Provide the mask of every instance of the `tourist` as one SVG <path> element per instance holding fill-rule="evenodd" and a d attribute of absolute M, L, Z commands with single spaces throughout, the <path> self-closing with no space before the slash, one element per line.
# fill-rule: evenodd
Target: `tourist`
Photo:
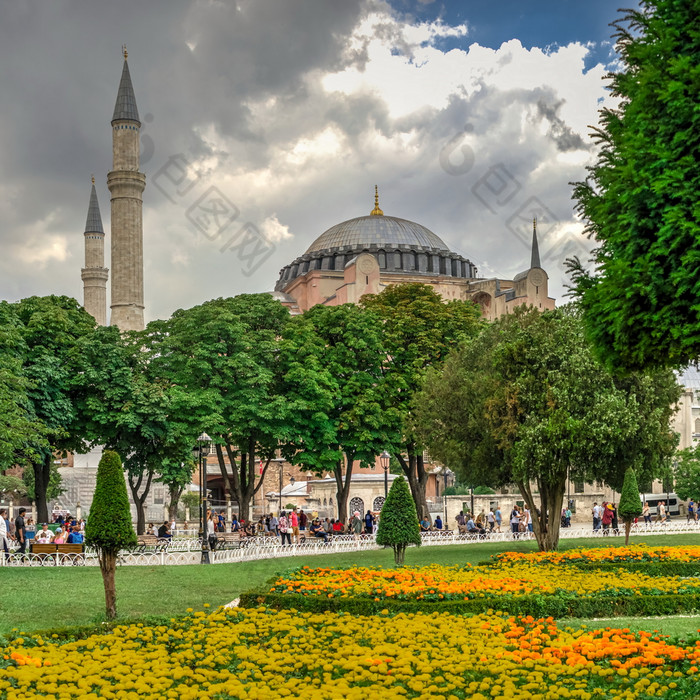
<path fill-rule="evenodd" d="M 430 521 L 427 515 L 425 515 L 423 519 L 420 523 L 420 528 L 421 532 L 426 532 L 430 531 L 431 528 Z"/>
<path fill-rule="evenodd" d="M 276 536 L 278 535 L 278 520 L 276 516 L 271 512 L 269 516 L 270 528 L 270 532 Z"/>
<path fill-rule="evenodd" d="M 619 531 L 618 514 L 616 504 L 612 502 L 611 506 L 612 514 L 612 519 L 611 523 L 612 529 L 615 535 L 619 535 Z"/>
<path fill-rule="evenodd" d="M 291 542 L 290 527 L 288 519 L 284 511 L 282 511 L 279 518 L 278 523 L 278 529 L 281 536 L 281 543 L 283 547 L 286 539 L 290 547 L 292 543 Z"/>
<path fill-rule="evenodd" d="M 338 535 L 343 534 L 344 529 L 342 523 L 339 519 L 335 520 L 332 519 L 331 521 L 334 534 Z"/>
<path fill-rule="evenodd" d="M 9 523 L 6 518 L 6 509 L 2 508 L 0 511 L 0 544 L 4 553 L 5 558 L 9 557 Z"/>
<path fill-rule="evenodd" d="M 310 534 L 315 538 L 323 538 L 325 544 L 328 542 L 328 534 L 324 530 L 320 524 L 318 520 L 314 519 L 310 527 Z"/>
<path fill-rule="evenodd" d="M 323 519 L 322 526 L 324 531 L 328 534 L 332 534 L 333 530 L 332 528 L 332 524 L 329 518 L 326 517 L 324 521 Z"/>
<path fill-rule="evenodd" d="M 695 504 L 694 500 L 690 499 L 688 503 L 687 512 L 687 522 L 694 520 Z"/>
<path fill-rule="evenodd" d="M 308 520 L 307 516 L 302 509 L 299 513 L 299 531 L 303 533 L 307 530 Z"/>
<path fill-rule="evenodd" d="M 490 532 L 493 532 L 495 528 L 495 513 L 494 513 L 492 508 L 490 508 L 486 518 L 487 520 L 488 527 Z"/>
<path fill-rule="evenodd" d="M 374 518 L 370 510 L 368 509 L 364 517 L 365 531 L 366 534 L 372 534 L 373 530 Z"/>
<path fill-rule="evenodd" d="M 157 535 L 153 523 L 149 523 L 145 534 L 148 535 L 153 536 Z"/>
<path fill-rule="evenodd" d="M 208 512 L 206 519 L 206 535 L 209 548 L 213 551 L 215 550 L 218 542 L 216 532 L 216 526 L 218 519 L 214 513 Z"/>
<path fill-rule="evenodd" d="M 533 531 L 533 525 L 531 511 L 526 505 L 524 508 L 524 519 L 525 531 L 532 533 Z"/>
<path fill-rule="evenodd" d="M 564 527 L 566 528 L 570 528 L 571 526 L 571 516 L 572 514 L 570 508 L 567 506 L 564 510 Z"/>
<path fill-rule="evenodd" d="M 467 522 L 466 526 L 467 530 L 467 533 L 473 536 L 475 535 L 481 537 L 485 536 L 485 529 L 481 527 L 470 517 Z"/>
<path fill-rule="evenodd" d="M 443 524 L 440 515 L 438 514 L 435 519 L 434 524 L 434 526 L 435 530 L 442 530 Z"/>
<path fill-rule="evenodd" d="M 35 539 L 37 543 L 44 544 L 49 544 L 52 542 L 54 535 L 52 531 L 48 528 L 48 524 L 44 523 L 41 530 L 37 533 Z"/>
<path fill-rule="evenodd" d="M 645 501 L 643 505 L 642 514 L 645 524 L 651 524 L 651 519 L 650 508 L 649 504 Z"/>
<path fill-rule="evenodd" d="M 84 540 L 83 533 L 81 533 L 78 525 L 74 525 L 71 532 L 68 536 L 67 541 L 68 544 L 83 544 Z"/>
<path fill-rule="evenodd" d="M 613 518 L 612 507 L 610 503 L 603 502 L 602 506 L 603 508 L 602 518 L 602 522 L 603 534 L 607 536 Z"/>
<path fill-rule="evenodd" d="M 486 516 L 484 510 L 482 509 L 480 513 L 478 515 L 476 519 L 476 524 L 478 528 L 485 529 L 486 527 Z"/>
<path fill-rule="evenodd" d="M 238 532 L 240 528 L 240 524 L 239 522 L 236 514 L 232 515 L 231 532 Z"/>
<path fill-rule="evenodd" d="M 592 510 L 593 526 L 594 531 L 601 529 L 601 517 L 602 515 L 600 506 L 598 506 L 597 502 L 594 502 Z"/>
<path fill-rule="evenodd" d="M 172 539 L 172 535 L 170 531 L 169 525 L 167 521 L 164 521 L 162 525 L 158 529 L 157 535 L 159 539 L 165 539 L 169 540 Z M 210 516 L 207 517 L 210 519 Z"/>
<path fill-rule="evenodd" d="M 18 553 L 25 554 L 27 542 L 26 535 L 26 526 L 24 516 L 26 512 L 26 508 L 23 507 L 19 509 L 19 513 L 15 521 L 15 538 L 19 545 Z"/>
<path fill-rule="evenodd" d="M 221 532 L 226 532 L 226 519 L 223 510 L 221 510 L 218 515 L 218 531 Z"/>
<path fill-rule="evenodd" d="M 494 514 L 495 516 L 496 527 L 496 531 L 500 533 L 501 532 L 502 518 L 502 514 L 499 507 L 497 507 Z"/>
<path fill-rule="evenodd" d="M 298 515 L 295 507 L 290 514 L 289 520 L 291 527 L 291 532 L 294 543 L 299 544 L 299 520 Z"/>
<path fill-rule="evenodd" d="M 662 524 L 666 522 L 666 509 L 664 501 L 660 501 L 657 510 L 657 514 L 655 522 L 661 522 Z"/>
<path fill-rule="evenodd" d="M 515 539 L 518 536 L 521 517 L 520 512 L 517 505 L 515 505 L 511 512 L 510 518 L 511 530 Z"/>
<path fill-rule="evenodd" d="M 350 525 L 350 529 L 353 535 L 356 542 L 359 542 L 360 536 L 362 532 L 363 523 L 360 517 L 360 511 L 355 511 L 351 520 Z"/>
<path fill-rule="evenodd" d="M 53 540 L 53 544 L 65 544 L 67 535 L 63 528 L 59 526 L 55 533 Z"/>

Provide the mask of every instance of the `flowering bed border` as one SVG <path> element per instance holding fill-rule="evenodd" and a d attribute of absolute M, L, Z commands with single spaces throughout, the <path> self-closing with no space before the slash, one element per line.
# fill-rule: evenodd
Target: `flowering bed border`
<path fill-rule="evenodd" d="M 685 577 L 700 576 L 700 561 L 692 562 L 669 561 L 665 562 L 645 562 L 629 561 L 607 562 L 589 562 L 579 561 L 577 562 L 568 562 L 559 564 L 563 569 L 572 568 L 583 571 L 598 571 L 608 572 L 622 569 L 628 572 L 643 574 L 649 576 L 681 576 Z M 492 560 L 479 561 L 475 566 L 481 567 L 491 567 L 502 566 L 502 563 Z"/>
<path fill-rule="evenodd" d="M 513 596 L 483 597 L 467 600 L 427 601 L 362 598 L 274 593 L 260 589 L 243 593 L 240 598 L 240 607 L 253 608 L 263 605 L 277 610 L 288 609 L 312 612 L 344 612 L 360 615 L 375 615 L 385 611 L 392 613 L 448 613 L 458 615 L 469 615 L 493 611 L 526 616 L 559 618 L 661 616 L 700 611 L 700 594 L 627 595 L 582 597 L 578 594 L 562 595 L 547 595 L 533 594 Z"/>

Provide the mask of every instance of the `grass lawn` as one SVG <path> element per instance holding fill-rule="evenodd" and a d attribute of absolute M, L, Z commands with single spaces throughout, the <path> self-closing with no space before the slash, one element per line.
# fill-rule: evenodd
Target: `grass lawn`
<path fill-rule="evenodd" d="M 200 610 L 206 602 L 215 607 L 232 601 L 243 591 L 260 585 L 276 574 L 306 564 L 313 566 L 393 566 L 393 553 L 388 549 L 213 565 L 134 567 L 122 567 L 117 570 L 118 611 L 120 616 L 131 619 L 146 615 L 179 616 L 189 607 Z M 68 626 L 98 623 L 104 619 L 104 594 L 99 567 L 68 567 L 4 568 L 0 569 L 0 635 L 16 628 L 25 632 Z M 475 564 L 500 551 L 536 551 L 535 542 L 490 543 L 412 548 L 406 552 L 406 564 L 419 566 L 434 563 L 444 565 Z M 654 630 L 669 634 L 685 634 L 700 627 L 699 618 L 660 618 L 656 620 L 619 619 L 623 626 Z M 683 534 L 632 538 L 631 543 L 663 546 L 698 544 L 697 535 Z M 560 549 L 621 545 L 625 540 L 611 537 L 605 540 L 597 539 L 562 540 Z M 598 626 L 618 626 L 618 622 L 604 621 Z M 599 623 L 577 620 L 569 623 L 594 625 Z"/>

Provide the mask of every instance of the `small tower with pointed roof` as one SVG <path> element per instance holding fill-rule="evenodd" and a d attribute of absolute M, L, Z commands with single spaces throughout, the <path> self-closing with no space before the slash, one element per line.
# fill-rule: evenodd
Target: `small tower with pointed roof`
<path fill-rule="evenodd" d="M 123 52 L 124 59 L 122 73 L 112 120 L 113 150 L 113 169 L 108 174 L 107 183 L 111 196 L 111 313 L 110 324 L 118 326 L 122 330 L 140 330 L 144 328 L 143 239 L 142 210 L 142 196 L 146 180 L 145 175 L 139 171 L 140 131 L 140 122 L 127 60 L 128 56 L 125 46 Z"/>
<path fill-rule="evenodd" d="M 105 237 L 93 176 L 92 185 L 84 236 L 85 246 L 85 266 L 81 271 L 81 276 L 83 283 L 84 301 L 83 305 L 87 312 L 91 314 L 99 325 L 106 325 L 107 321 L 106 308 L 106 287 L 108 276 L 108 269 L 104 267 L 104 241 Z"/>

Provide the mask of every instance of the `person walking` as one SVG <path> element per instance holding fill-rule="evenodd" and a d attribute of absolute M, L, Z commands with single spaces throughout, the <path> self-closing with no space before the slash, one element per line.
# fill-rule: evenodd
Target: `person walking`
<path fill-rule="evenodd" d="M 362 528 L 363 524 L 360 515 L 360 511 L 355 511 L 352 519 L 350 524 L 350 528 L 352 533 L 354 537 L 355 542 L 359 545 L 360 535 L 362 532 Z"/>
<path fill-rule="evenodd" d="M 2 508 L 0 511 L 0 545 L 4 553 L 6 560 L 9 556 L 9 537 L 8 526 L 9 524 L 6 518 L 6 509 Z"/>
<path fill-rule="evenodd" d="M 281 543 L 283 547 L 286 539 L 290 547 L 292 545 L 291 540 L 290 527 L 289 521 L 284 511 L 282 511 L 278 520 L 278 529 L 281 536 Z"/>
<path fill-rule="evenodd" d="M 667 519 L 666 507 L 664 501 L 660 501 L 658 506 L 656 522 L 660 521 L 663 525 Z"/>
<path fill-rule="evenodd" d="M 19 545 L 18 554 L 26 554 L 26 547 L 27 543 L 26 534 L 26 528 L 24 516 L 26 512 L 26 508 L 23 507 L 19 509 L 18 517 L 15 520 L 15 538 Z"/>
<path fill-rule="evenodd" d="M 305 535 L 307 529 L 308 521 L 308 516 L 301 509 L 298 517 L 299 519 L 299 532 Z"/>
<path fill-rule="evenodd" d="M 521 516 L 517 505 L 513 507 L 510 516 L 510 520 L 511 528 L 513 535 L 514 539 L 518 537 Z"/>
<path fill-rule="evenodd" d="M 496 531 L 500 533 L 501 532 L 502 518 L 502 514 L 500 510 L 500 507 L 497 507 L 494 514 L 495 518 L 496 527 Z"/>
<path fill-rule="evenodd" d="M 645 500 L 642 511 L 642 515 L 644 519 L 645 524 L 651 524 L 651 520 L 650 507 L 649 505 Z"/>
<path fill-rule="evenodd" d="M 597 502 L 594 502 L 592 511 L 593 523 L 593 530 L 595 531 L 601 529 L 601 522 L 602 514 L 600 506 L 598 506 Z"/>
<path fill-rule="evenodd" d="M 299 544 L 299 519 L 295 508 L 291 512 L 289 517 L 289 521 L 291 528 L 291 533 L 294 543 Z"/>
<path fill-rule="evenodd" d="M 490 508 L 488 513 L 487 516 L 487 522 L 489 530 L 489 532 L 493 532 L 495 528 L 495 514 L 491 508 Z"/>
<path fill-rule="evenodd" d="M 374 518 L 369 508 L 366 513 L 364 518 L 365 532 L 367 534 L 372 534 L 373 530 L 373 522 Z"/>
<path fill-rule="evenodd" d="M 603 502 L 602 526 L 604 535 L 608 535 L 611 524 L 613 519 L 612 504 Z"/>

